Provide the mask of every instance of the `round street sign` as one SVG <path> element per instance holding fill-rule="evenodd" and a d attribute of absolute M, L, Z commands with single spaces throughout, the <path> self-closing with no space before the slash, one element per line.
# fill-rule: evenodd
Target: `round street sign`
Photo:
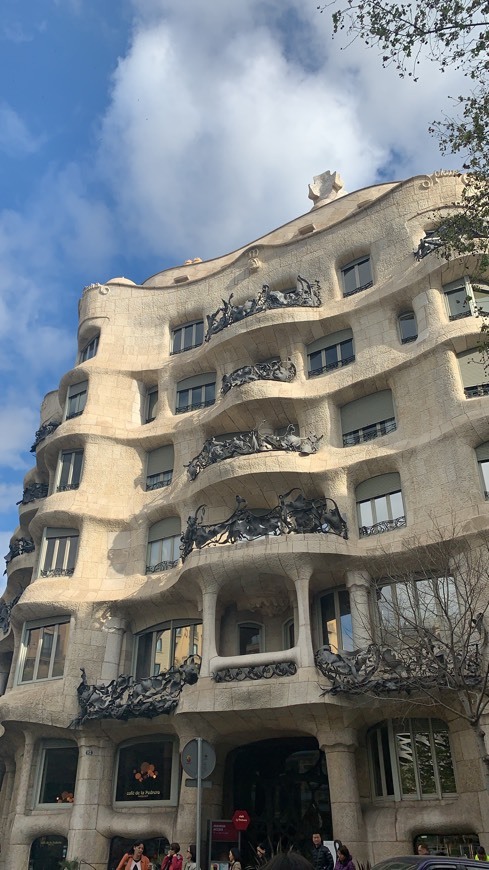
<path fill-rule="evenodd" d="M 198 743 L 197 739 L 193 739 L 186 744 L 181 753 L 181 760 L 182 766 L 187 775 L 194 779 L 198 778 Z M 201 747 L 201 778 L 204 779 L 212 773 L 215 767 L 216 761 L 216 757 L 214 749 L 206 740 L 202 740 Z"/>
<path fill-rule="evenodd" d="M 246 831 L 249 825 L 251 820 L 249 815 L 246 810 L 236 810 L 232 817 L 232 821 L 234 826 L 237 831 Z"/>

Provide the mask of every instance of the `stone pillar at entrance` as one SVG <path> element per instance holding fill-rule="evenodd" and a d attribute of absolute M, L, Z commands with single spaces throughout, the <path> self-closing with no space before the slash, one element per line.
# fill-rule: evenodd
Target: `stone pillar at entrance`
<path fill-rule="evenodd" d="M 101 870 L 106 870 L 109 844 L 107 838 L 97 831 L 97 817 L 100 804 L 106 804 L 106 795 L 102 794 L 105 778 L 101 774 L 106 770 L 110 770 L 113 753 L 113 745 L 109 738 L 83 735 L 78 739 L 79 753 L 74 803 L 70 811 L 71 816 L 68 840 L 68 859 L 78 858 Z"/>
<path fill-rule="evenodd" d="M 357 743 L 355 733 L 350 729 L 346 728 L 340 731 L 325 733 L 318 735 L 319 747 L 325 752 L 327 765 L 332 816 L 333 838 L 344 842 L 349 848 L 356 860 L 364 861 L 368 859 L 366 834 L 359 794 L 355 755 L 355 750 Z"/>

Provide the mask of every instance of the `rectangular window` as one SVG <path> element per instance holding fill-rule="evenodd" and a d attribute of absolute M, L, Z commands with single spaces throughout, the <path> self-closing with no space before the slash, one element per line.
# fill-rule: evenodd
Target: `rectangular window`
<path fill-rule="evenodd" d="M 393 643 L 401 634 L 403 638 L 411 634 L 415 638 L 417 627 L 438 633 L 448 622 L 457 621 L 459 610 L 457 591 L 453 577 L 442 577 L 438 578 L 412 578 L 378 586 L 376 592 L 380 628 L 383 639 Z"/>
<path fill-rule="evenodd" d="M 43 748 L 41 758 L 41 773 L 38 798 L 39 805 L 52 804 L 69 806 L 73 804 L 78 760 L 78 747 L 73 745 L 52 745 Z"/>
<path fill-rule="evenodd" d="M 321 374 L 347 365 L 355 360 L 352 330 L 348 328 L 329 335 L 312 343 L 307 347 L 308 365 L 308 374 L 310 378 Z"/>
<path fill-rule="evenodd" d="M 184 413 L 192 410 L 212 406 L 215 402 L 215 375 L 213 375 L 214 380 L 211 382 L 189 385 L 184 382 L 180 383 L 177 388 L 177 394 L 176 413 Z"/>
<path fill-rule="evenodd" d="M 341 650 L 352 651 L 354 648 L 349 594 L 347 590 L 336 590 L 321 596 L 321 619 L 323 643 L 330 645 L 333 652 L 337 652 Z"/>
<path fill-rule="evenodd" d="M 486 499 L 489 499 L 489 460 L 484 460 L 479 462 L 479 466 L 484 488 L 484 495 Z"/>
<path fill-rule="evenodd" d="M 146 573 L 155 573 L 172 568 L 177 566 L 180 558 L 180 552 L 181 534 L 148 542 Z"/>
<path fill-rule="evenodd" d="M 370 257 L 366 256 L 358 259 L 344 267 L 341 271 L 343 284 L 343 295 L 346 297 L 367 289 L 373 285 L 372 273 Z"/>
<path fill-rule="evenodd" d="M 204 334 L 204 328 L 203 321 L 200 320 L 175 328 L 172 333 L 172 342 L 171 355 L 180 353 L 202 345 Z"/>
<path fill-rule="evenodd" d="M 42 577 L 71 576 L 74 571 L 78 547 L 79 535 L 78 530 L 62 528 L 57 529 L 49 528 L 46 530 L 43 548 L 43 557 L 41 561 L 42 567 L 40 573 Z"/>
<path fill-rule="evenodd" d="M 86 404 L 88 385 L 88 381 L 84 381 L 70 386 L 68 390 L 67 406 L 66 411 L 66 420 L 71 419 L 82 414 Z"/>
<path fill-rule="evenodd" d="M 116 781 L 115 799 L 116 803 L 123 802 L 143 804 L 158 802 L 170 804 L 176 803 L 177 795 L 177 786 L 179 765 L 175 742 L 169 739 L 152 739 L 123 747 L 119 751 Z"/>
<path fill-rule="evenodd" d="M 402 495 L 401 491 L 393 492 L 363 501 L 357 502 L 360 531 L 360 535 L 366 535 L 394 529 L 405 525 L 405 519 Z"/>
<path fill-rule="evenodd" d="M 483 357 L 480 349 L 476 347 L 462 352 L 457 355 L 461 378 L 463 384 L 465 397 L 468 398 L 480 397 L 489 395 L 489 374 L 486 370 Z"/>
<path fill-rule="evenodd" d="M 471 316 L 473 313 L 473 295 L 469 277 L 463 277 L 443 287 L 448 316 L 451 321 Z"/>
<path fill-rule="evenodd" d="M 170 485 L 172 481 L 174 461 L 174 453 L 173 444 L 163 446 L 152 451 L 147 454 L 147 464 L 146 491 L 155 490 Z"/>
<path fill-rule="evenodd" d="M 152 422 L 156 416 L 156 407 L 158 399 L 158 387 L 156 386 L 149 389 L 146 396 L 145 419 L 146 423 Z"/>
<path fill-rule="evenodd" d="M 22 683 L 59 678 L 63 676 L 69 633 L 69 618 L 52 624 L 27 624 L 24 631 L 21 653 L 19 677 L 18 682 Z"/>
<path fill-rule="evenodd" d="M 58 481 L 57 492 L 78 489 L 80 483 L 83 460 L 83 450 L 74 450 L 70 451 L 63 451 L 60 456 L 58 471 Z"/>
<path fill-rule="evenodd" d="M 391 390 L 383 390 L 355 400 L 346 404 L 340 409 L 343 445 L 345 447 L 352 446 L 378 438 L 395 431 L 397 427 Z"/>
<path fill-rule="evenodd" d="M 79 355 L 79 363 L 85 362 L 95 356 L 98 349 L 99 337 L 98 335 L 93 338 L 90 341 L 82 350 Z"/>

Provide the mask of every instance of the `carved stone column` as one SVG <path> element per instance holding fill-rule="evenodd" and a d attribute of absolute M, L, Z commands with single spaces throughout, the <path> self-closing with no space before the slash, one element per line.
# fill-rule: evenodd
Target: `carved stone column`
<path fill-rule="evenodd" d="M 97 819 L 100 807 L 108 806 L 111 800 L 112 778 L 112 761 L 114 753 L 113 743 L 107 738 L 81 734 L 78 740 L 79 751 L 77 772 L 73 806 L 70 811 L 70 827 L 68 841 L 68 858 L 77 857 L 103 870 L 107 865 L 108 853 L 108 839 L 98 831 Z M 110 788 L 106 790 L 108 781 Z"/>
<path fill-rule="evenodd" d="M 217 656 L 216 635 L 216 613 L 218 593 L 218 589 L 214 587 L 203 591 L 203 610 L 202 614 L 203 622 L 202 645 L 202 662 L 200 676 L 209 678 L 211 669 L 210 663 L 213 658 Z"/>
<path fill-rule="evenodd" d="M 126 620 L 116 617 L 110 617 L 104 625 L 104 630 L 106 633 L 106 645 L 104 659 L 102 666 L 100 680 L 105 683 L 117 678 L 119 674 L 120 661 L 123 637 L 127 627 Z"/>
<path fill-rule="evenodd" d="M 296 627 L 296 638 L 295 643 L 299 648 L 300 662 L 300 667 L 314 667 L 314 653 L 312 641 L 311 630 L 309 595 L 309 586 L 311 574 L 311 570 L 307 567 L 299 568 L 295 583 L 297 598 L 297 604 L 298 624 Z"/>
<path fill-rule="evenodd" d="M 337 731 L 318 734 L 318 741 L 326 756 L 332 816 L 333 834 L 334 839 L 338 839 L 345 843 L 358 860 L 367 860 L 367 840 L 359 793 L 355 753 L 357 743 L 355 734 L 353 730 L 346 728 Z"/>
<path fill-rule="evenodd" d="M 353 639 L 355 648 L 366 648 L 372 641 L 372 628 L 371 621 L 370 600 L 371 578 L 365 571 L 353 570 L 346 571 L 346 586 L 349 592 L 352 623 Z"/>

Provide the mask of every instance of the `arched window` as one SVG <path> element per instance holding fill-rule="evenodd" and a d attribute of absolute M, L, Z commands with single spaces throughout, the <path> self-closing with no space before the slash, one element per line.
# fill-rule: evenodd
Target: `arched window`
<path fill-rule="evenodd" d="M 238 648 L 239 655 L 244 655 L 264 652 L 264 634 L 263 625 L 257 623 L 247 622 L 238 625 Z"/>
<path fill-rule="evenodd" d="M 366 255 L 351 262 L 341 269 L 343 288 L 343 295 L 346 297 L 360 292 L 371 287 L 373 283 L 370 255 Z"/>
<path fill-rule="evenodd" d="M 457 793 L 450 744 L 448 727 L 442 720 L 416 717 L 415 719 L 392 720 L 378 724 L 368 733 L 368 744 L 373 796 L 378 799 L 391 798 L 395 800 L 408 799 L 439 798 Z"/>
<path fill-rule="evenodd" d="M 157 675 L 175 666 L 180 666 L 190 655 L 202 655 L 202 620 L 185 618 L 170 620 L 140 634 L 137 638 L 136 650 L 135 673 L 136 679 Z"/>
<path fill-rule="evenodd" d="M 400 339 L 402 344 L 410 343 L 416 340 L 418 336 L 418 331 L 416 317 L 413 311 L 409 311 L 399 315 L 398 320 L 398 324 Z"/>
<path fill-rule="evenodd" d="M 174 567 L 178 564 L 180 557 L 180 551 L 181 523 L 179 517 L 168 517 L 150 527 L 148 538 L 146 573 L 156 573 Z"/>

